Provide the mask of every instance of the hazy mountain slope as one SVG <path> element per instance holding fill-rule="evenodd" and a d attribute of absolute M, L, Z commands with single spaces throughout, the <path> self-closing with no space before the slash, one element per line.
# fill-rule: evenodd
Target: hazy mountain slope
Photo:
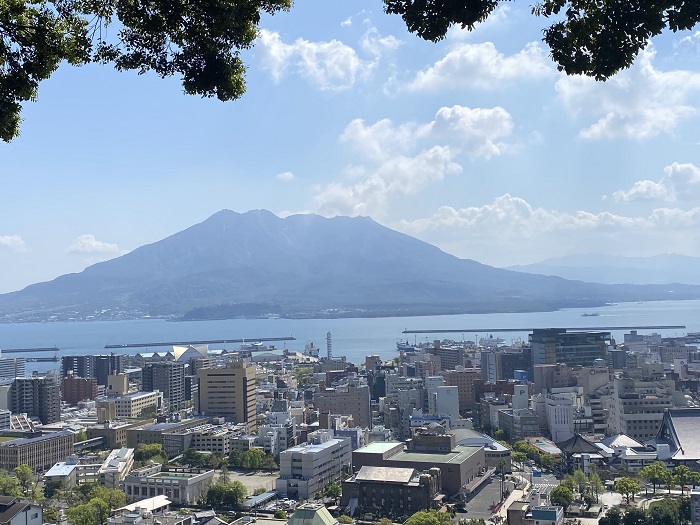
<path fill-rule="evenodd" d="M 692 257 L 675 254 L 664 254 L 651 257 L 641 258 L 608 255 L 604 254 L 582 254 L 549 259 L 530 265 L 512 266 L 507 269 L 536 274 L 549 275 L 600 283 L 656 284 L 679 283 L 700 285 L 700 257 Z"/>
<path fill-rule="evenodd" d="M 285 312 L 312 312 L 328 308 L 430 312 L 535 310 L 571 306 L 590 306 L 614 301 L 668 298 L 668 287 L 614 287 L 498 269 L 452 256 L 431 245 L 382 226 L 368 218 L 340 217 L 329 219 L 313 215 L 297 215 L 282 219 L 262 209 L 242 214 L 224 210 L 199 224 L 118 258 L 91 266 L 79 274 L 64 275 L 50 282 L 32 285 L 21 291 L 0 295 L 0 316 L 19 312 L 80 311 L 102 308 L 118 308 L 158 315 L 182 314 L 195 307 L 231 303 L 254 303 L 267 302 L 281 305 Z M 700 297 L 700 287 L 677 287 L 673 298 Z"/>

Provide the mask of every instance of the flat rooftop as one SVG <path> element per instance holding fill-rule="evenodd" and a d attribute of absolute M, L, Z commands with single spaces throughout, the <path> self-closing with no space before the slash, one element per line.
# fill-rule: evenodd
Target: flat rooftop
<path fill-rule="evenodd" d="M 400 452 L 390 458 L 389 461 L 395 461 L 436 464 L 437 463 L 449 463 L 460 464 L 483 448 L 484 447 L 472 446 L 456 446 L 451 452 L 420 452 L 406 451 Z"/>
<path fill-rule="evenodd" d="M 403 443 L 399 442 L 374 442 L 358 449 L 353 452 L 369 453 L 378 454 L 382 454 L 391 450 L 398 445 Z"/>

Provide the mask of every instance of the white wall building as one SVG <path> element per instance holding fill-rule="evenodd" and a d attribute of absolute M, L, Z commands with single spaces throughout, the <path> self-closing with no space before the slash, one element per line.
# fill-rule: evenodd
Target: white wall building
<path fill-rule="evenodd" d="M 436 414 L 449 417 L 451 421 L 455 421 L 459 420 L 459 395 L 457 386 L 441 386 L 437 388 L 436 397 Z"/>
<path fill-rule="evenodd" d="M 545 404 L 547 425 L 552 439 L 556 444 L 571 439 L 574 435 L 574 408 L 573 401 L 570 395 L 562 394 L 548 394 L 545 399 Z"/>
<path fill-rule="evenodd" d="M 444 385 L 444 378 L 441 376 L 430 376 L 425 379 L 425 389 L 427 394 L 428 404 L 428 414 L 433 415 L 438 415 L 437 406 L 437 392 L 438 388 Z"/>
<path fill-rule="evenodd" d="M 314 497 L 318 494 L 328 485 L 340 479 L 343 469 L 349 469 L 351 462 L 351 440 L 344 438 L 340 439 L 334 438 L 333 430 L 320 430 L 309 435 L 309 443 L 290 448 L 280 453 L 280 475 L 276 483 L 276 489 L 281 493 L 295 499 L 305 499 Z"/>

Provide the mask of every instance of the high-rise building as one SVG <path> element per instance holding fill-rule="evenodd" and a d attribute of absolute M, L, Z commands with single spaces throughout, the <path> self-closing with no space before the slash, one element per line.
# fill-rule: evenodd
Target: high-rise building
<path fill-rule="evenodd" d="M 106 386 L 108 381 L 108 376 L 113 374 L 122 373 L 124 369 L 124 356 L 113 353 L 109 355 L 84 355 L 62 356 L 62 377 L 66 377 L 71 373 L 76 377 L 97 379 L 98 385 Z"/>
<path fill-rule="evenodd" d="M 13 379 L 19 377 L 24 377 L 26 373 L 26 360 L 23 358 L 12 358 L 2 357 L 0 360 L 0 379 Z"/>
<path fill-rule="evenodd" d="M 162 392 L 164 398 L 170 406 L 171 410 L 176 410 L 182 407 L 185 400 L 185 370 L 186 366 L 184 362 L 178 362 L 164 361 L 160 362 L 147 363 L 142 369 L 142 391 L 153 391 L 157 390 Z"/>
<path fill-rule="evenodd" d="M 231 363 L 227 367 L 198 369 L 197 374 L 199 382 L 199 412 L 204 415 L 224 417 L 229 421 L 237 423 L 246 423 L 250 432 L 256 431 L 256 405 L 257 385 L 255 381 L 255 368 L 239 361 Z"/>
<path fill-rule="evenodd" d="M 598 359 L 606 360 L 607 352 L 611 345 L 611 333 L 600 331 L 581 331 L 571 332 L 566 329 L 554 328 L 547 329 L 536 329 L 529 335 L 532 351 L 533 365 L 565 363 L 569 366 L 593 366 Z"/>
<path fill-rule="evenodd" d="M 48 424 L 56 422 L 60 420 L 60 393 L 59 386 L 53 378 L 47 377 L 32 377 L 28 378 L 16 378 L 14 381 L 10 390 L 11 408 L 12 412 L 17 413 L 25 413 L 29 416 L 36 417 L 44 424 Z"/>

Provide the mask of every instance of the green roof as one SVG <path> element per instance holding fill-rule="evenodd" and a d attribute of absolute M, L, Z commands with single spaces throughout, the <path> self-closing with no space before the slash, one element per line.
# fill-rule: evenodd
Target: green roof
<path fill-rule="evenodd" d="M 338 521 L 334 518 L 331 515 L 324 505 L 308 503 L 297 507 L 290 519 L 288 520 L 287 525 L 337 525 Z"/>
<path fill-rule="evenodd" d="M 482 447 L 470 446 L 460 446 L 455 447 L 452 452 L 414 452 L 408 451 L 400 452 L 388 459 L 391 461 L 414 462 L 419 463 L 451 463 L 460 464 L 483 448 Z"/>

